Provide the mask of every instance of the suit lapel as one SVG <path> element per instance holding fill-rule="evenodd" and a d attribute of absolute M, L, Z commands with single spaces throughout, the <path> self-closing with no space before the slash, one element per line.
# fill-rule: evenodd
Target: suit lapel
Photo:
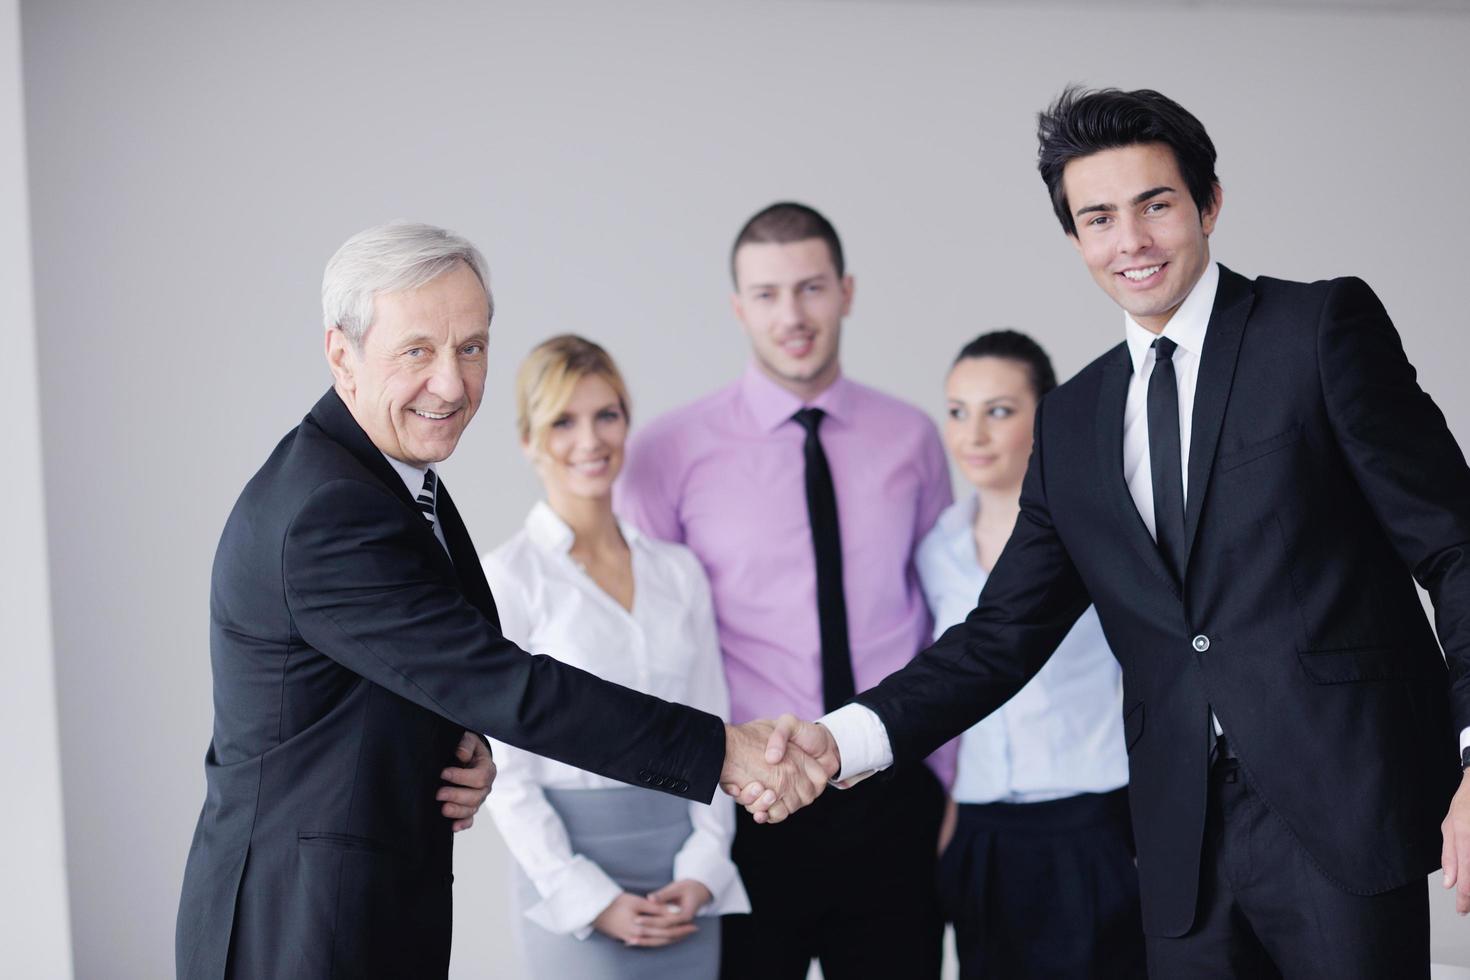
<path fill-rule="evenodd" d="M 1101 374 L 1096 429 L 1099 458 L 1096 472 L 1101 474 L 1102 490 L 1111 503 L 1123 534 L 1145 565 L 1165 584 L 1177 598 L 1180 594 L 1179 586 L 1165 564 L 1154 540 L 1139 514 L 1124 477 L 1123 456 L 1123 424 L 1127 392 L 1132 370 L 1126 343 L 1118 346 L 1110 354 Z"/>
<path fill-rule="evenodd" d="M 403 480 L 369 438 L 341 400 L 335 389 L 329 389 L 308 414 L 308 418 L 334 440 L 346 448 L 392 493 L 416 516 L 413 525 L 423 530 L 425 547 L 431 547 L 436 559 L 447 569 L 451 567 L 450 557 L 440 545 L 430 525 L 423 517 L 412 494 Z"/>
<path fill-rule="evenodd" d="M 1235 373 L 1242 336 L 1254 296 L 1249 281 L 1221 265 L 1219 284 L 1202 352 L 1193 409 L 1191 443 L 1188 468 L 1189 480 L 1185 519 L 1186 569 L 1196 536 L 1200 517 L 1208 489 L 1224 417 Z"/>
<path fill-rule="evenodd" d="M 499 629 L 500 623 L 496 606 L 471 539 L 442 479 L 439 483 L 436 501 L 436 512 L 463 594 L 489 620 Z"/>

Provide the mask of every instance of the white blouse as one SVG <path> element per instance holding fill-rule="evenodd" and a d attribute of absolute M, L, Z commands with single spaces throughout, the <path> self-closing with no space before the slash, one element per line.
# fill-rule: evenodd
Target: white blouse
<path fill-rule="evenodd" d="M 1037 675 L 1014 697 L 962 735 L 952 797 L 960 803 L 1034 803 L 1085 793 L 1103 793 L 1127 784 L 1128 765 L 1121 720 L 1121 670 L 1106 641 L 1095 608 L 1087 608 Z M 952 504 L 939 518 L 916 552 L 916 566 L 935 621 L 935 638 L 969 614 L 988 577 L 977 556 L 973 530 L 979 500 L 973 495 Z"/>
<path fill-rule="evenodd" d="M 545 502 L 535 504 L 520 531 L 482 560 L 506 637 L 533 654 L 551 656 L 616 683 L 729 718 L 729 703 L 709 587 L 700 563 L 685 546 L 649 538 L 627 523 L 618 524 L 631 552 L 635 593 L 631 614 L 606 593 L 569 557 L 574 533 Z M 573 852 L 565 827 L 541 789 L 610 789 L 625 785 L 491 739 L 498 772 L 487 807 L 511 853 L 536 888 L 542 900 L 526 911 L 528 919 L 553 932 L 587 938 L 597 917 L 622 891 L 597 864 Z M 734 831 L 734 801 L 718 792 L 712 804 L 690 803 L 692 832 L 674 858 L 674 880 L 693 879 L 707 886 L 714 899 L 698 912 L 704 916 L 750 911 L 750 903 L 729 853 Z"/>

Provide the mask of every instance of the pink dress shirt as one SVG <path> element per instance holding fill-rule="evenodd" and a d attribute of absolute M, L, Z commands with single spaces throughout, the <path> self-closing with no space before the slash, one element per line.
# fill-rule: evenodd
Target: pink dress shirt
<path fill-rule="evenodd" d="M 802 428 L 790 418 L 805 404 L 750 365 L 740 381 L 655 420 L 634 437 L 614 496 L 618 513 L 654 536 L 688 545 L 702 562 L 710 579 L 734 723 L 791 712 L 808 720 L 823 715 L 815 562 L 806 503 Z M 809 404 L 826 412 L 819 434 L 831 468 L 838 505 L 851 652 L 856 690 L 866 690 L 908 662 L 929 641 L 932 625 L 913 561 L 917 546 L 952 499 L 946 459 L 933 422 L 917 408 L 842 377 Z M 947 789 L 953 779 L 956 743 L 951 742 L 931 756 L 930 764 Z"/>

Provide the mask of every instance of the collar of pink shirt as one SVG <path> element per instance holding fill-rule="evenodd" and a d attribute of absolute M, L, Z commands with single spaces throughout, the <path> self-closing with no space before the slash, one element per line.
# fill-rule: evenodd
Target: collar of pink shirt
<path fill-rule="evenodd" d="M 805 407 L 821 408 L 830 419 L 840 424 L 851 421 L 851 404 L 853 385 L 840 373 L 834 382 L 810 402 L 804 402 L 768 376 L 755 361 L 750 361 L 740 382 L 741 395 L 752 418 L 763 431 L 771 432 L 790 420 L 797 411 Z"/>

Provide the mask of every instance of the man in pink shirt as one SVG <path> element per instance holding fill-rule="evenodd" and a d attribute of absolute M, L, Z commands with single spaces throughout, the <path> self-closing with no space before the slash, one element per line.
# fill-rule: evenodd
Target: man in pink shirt
<path fill-rule="evenodd" d="M 946 461 L 935 427 L 921 410 L 842 377 L 838 356 L 842 321 L 850 310 L 854 289 L 835 230 L 822 215 L 803 205 L 779 202 L 751 217 L 737 237 L 732 255 L 733 309 L 750 340 L 753 359 L 736 382 L 651 423 L 633 440 L 616 499 L 620 513 L 656 536 L 686 544 L 700 557 L 711 580 L 734 723 L 791 712 L 807 718 L 831 710 L 901 667 L 929 640 L 932 626 L 912 561 L 916 546 L 952 498 Z M 875 976 L 938 977 L 942 923 L 935 898 L 934 859 L 955 758 L 950 744 L 931 757 L 930 766 L 867 781 L 850 792 L 823 794 L 802 821 L 758 827 L 742 809 L 733 852 L 751 897 L 753 915 L 724 917 L 724 977 L 803 978 L 815 956 L 828 980 Z"/>

